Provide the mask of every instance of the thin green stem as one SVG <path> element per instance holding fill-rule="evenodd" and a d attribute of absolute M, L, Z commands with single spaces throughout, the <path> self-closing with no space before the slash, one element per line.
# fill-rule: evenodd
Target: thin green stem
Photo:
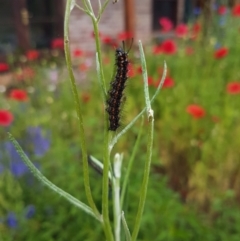
<path fill-rule="evenodd" d="M 70 52 L 69 41 L 69 21 L 71 9 L 71 6 L 72 0 L 67 0 L 65 13 L 64 28 L 64 35 L 65 51 L 65 55 L 67 67 L 71 83 L 73 95 L 74 97 L 75 105 L 78 118 L 78 122 L 80 131 L 79 135 L 80 137 L 80 142 L 82 153 L 83 170 L 84 182 L 85 190 L 87 199 L 90 206 L 93 210 L 96 215 L 100 217 L 100 214 L 97 208 L 93 199 L 90 185 L 89 174 L 86 143 L 84 131 L 83 121 L 82 114 L 82 108 L 80 102 L 73 72 Z"/>
<path fill-rule="evenodd" d="M 104 6 L 100 7 L 99 13 L 97 17 L 97 22 L 99 22 L 102 14 L 104 11 L 110 0 L 106 0 L 103 5 Z"/>
<path fill-rule="evenodd" d="M 100 83 L 102 90 L 105 102 L 106 100 L 107 92 L 103 69 L 102 56 L 101 51 L 100 40 L 99 36 L 98 23 L 95 19 L 96 18 L 91 18 L 92 20 L 93 25 L 94 29 L 94 34 L 95 38 L 96 48 L 97 55 L 99 67 L 100 73 L 99 71 L 100 76 L 99 74 L 100 79 Z"/>
<path fill-rule="evenodd" d="M 142 72 L 144 84 L 144 90 L 145 102 L 147 110 L 148 112 L 151 108 L 151 103 L 149 95 L 148 80 L 147 69 L 145 57 L 142 44 L 140 40 L 139 41 L 140 58 L 141 62 Z"/>
<path fill-rule="evenodd" d="M 10 140 L 13 144 L 21 158 L 26 165 L 30 170 L 35 177 L 43 184 L 47 186 L 48 188 L 57 193 L 63 197 L 75 206 L 81 209 L 98 220 L 98 221 L 102 222 L 102 220 L 100 216 L 95 214 L 91 208 L 68 193 L 58 187 L 47 179 L 32 163 L 22 149 L 18 143 L 13 137 L 10 133 L 8 134 Z"/>
<path fill-rule="evenodd" d="M 149 97 L 149 93 L 147 75 L 147 71 L 145 57 L 141 41 L 139 41 L 139 45 L 141 62 L 142 70 L 143 70 L 144 90 L 145 101 L 148 117 L 148 123 L 149 121 L 148 128 L 147 149 L 147 157 L 145 163 L 143 178 L 143 180 L 140 192 L 139 204 L 132 236 L 132 241 L 136 241 L 140 227 L 142 217 L 144 209 L 147 192 L 149 177 L 151 163 L 152 153 L 153 142 L 154 122 L 154 114 L 152 109 L 151 108 L 151 101 Z"/>
<path fill-rule="evenodd" d="M 122 216 L 121 214 L 122 218 L 122 222 L 124 231 L 125 231 L 126 241 L 132 241 L 130 232 L 125 218 L 124 213 L 122 210 Z"/>
<path fill-rule="evenodd" d="M 121 213 L 120 194 L 120 188 L 121 170 L 122 162 L 123 158 L 123 154 L 120 155 L 117 153 L 114 158 L 113 167 L 114 172 L 113 181 L 113 204 L 114 222 L 114 227 L 115 241 L 120 241 L 121 239 Z"/>
<path fill-rule="evenodd" d="M 82 11 L 89 15 L 88 11 L 87 11 L 76 3 L 75 2 L 75 6 Z"/>
<path fill-rule="evenodd" d="M 153 134 L 154 130 L 153 129 L 154 123 L 153 110 L 150 110 L 148 114 L 149 125 L 148 128 L 148 136 L 147 143 L 148 141 L 147 150 L 147 158 L 145 163 L 143 180 L 140 193 L 140 197 L 137 214 L 136 216 L 135 223 L 132 235 L 132 241 L 135 241 L 137 238 L 140 227 L 142 216 L 144 209 L 147 192 L 148 183 L 149 179 L 150 168 L 151 164 L 152 151 L 153 141 Z"/>
<path fill-rule="evenodd" d="M 91 3 L 89 0 L 85 0 L 85 2 L 88 4 L 86 4 L 89 11 L 94 18 L 95 19 L 96 19 L 95 16 Z"/>
<path fill-rule="evenodd" d="M 108 241 L 113 241 L 114 239 L 113 235 L 109 218 L 109 182 L 108 175 L 110 167 L 110 154 L 108 146 L 109 146 L 109 141 L 111 137 L 111 133 L 108 131 L 106 127 L 105 127 L 104 146 L 104 153 L 103 172 L 102 192 L 102 212 L 104 225 L 104 229 L 106 237 Z"/>
<path fill-rule="evenodd" d="M 121 192 L 121 209 L 123 206 L 123 204 L 125 197 L 126 190 L 130 174 L 133 164 L 138 148 L 140 141 L 141 136 L 142 134 L 143 126 L 143 122 L 144 118 L 142 118 L 142 121 L 140 129 L 138 133 L 137 139 L 134 146 L 133 151 L 128 164 L 127 170 L 125 175 L 123 184 Z"/>

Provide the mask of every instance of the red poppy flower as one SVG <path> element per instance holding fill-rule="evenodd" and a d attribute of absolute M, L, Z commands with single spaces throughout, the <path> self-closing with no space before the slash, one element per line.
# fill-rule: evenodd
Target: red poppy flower
<path fill-rule="evenodd" d="M 77 58 L 83 56 L 83 51 L 79 49 L 75 49 L 73 52 L 73 56 Z"/>
<path fill-rule="evenodd" d="M 117 40 L 124 41 L 128 39 L 132 39 L 133 38 L 133 34 L 134 33 L 125 31 L 120 33 L 119 33 L 117 37 L 119 39 Z"/>
<path fill-rule="evenodd" d="M 115 40 L 111 37 L 107 35 L 106 35 L 101 38 L 103 43 L 108 45 L 112 45 L 112 44 L 114 41 Z"/>
<path fill-rule="evenodd" d="M 214 56 L 216 59 L 220 59 L 225 57 L 228 53 L 228 48 L 224 47 L 220 48 L 219 49 L 215 51 Z"/>
<path fill-rule="evenodd" d="M 137 74 L 136 73 L 134 69 L 132 64 L 129 64 L 128 67 L 128 77 L 133 77 Z"/>
<path fill-rule="evenodd" d="M 29 61 L 35 60 L 38 59 L 40 54 L 39 55 L 39 51 L 35 50 L 29 50 L 26 52 L 26 56 Z"/>
<path fill-rule="evenodd" d="M 217 11 L 219 15 L 225 15 L 227 11 L 227 7 L 223 5 L 219 6 L 219 7 Z"/>
<path fill-rule="evenodd" d="M 186 112 L 190 114 L 193 118 L 198 119 L 203 118 L 205 115 L 205 111 L 201 106 L 193 104 L 194 105 L 190 105 L 186 108 Z"/>
<path fill-rule="evenodd" d="M 200 24 L 196 22 L 192 27 L 192 37 L 191 35 L 192 39 L 196 39 L 201 30 L 201 25 Z"/>
<path fill-rule="evenodd" d="M 148 77 L 148 84 L 149 86 L 153 86 L 154 84 L 154 82 L 153 77 L 149 76 Z"/>
<path fill-rule="evenodd" d="M 161 45 L 155 45 L 157 46 L 153 46 L 153 54 L 159 54 L 163 52 L 162 49 Z"/>
<path fill-rule="evenodd" d="M 240 17 L 240 4 L 238 4 L 234 6 L 232 10 L 232 15 L 236 17 Z"/>
<path fill-rule="evenodd" d="M 61 38 L 56 38 L 52 40 L 51 44 L 51 48 L 54 49 L 64 49 L 64 40 Z"/>
<path fill-rule="evenodd" d="M 142 67 L 140 66 L 139 65 L 136 69 L 136 71 L 138 74 L 142 74 Z"/>
<path fill-rule="evenodd" d="M 228 93 L 233 95 L 236 94 L 240 94 L 240 82 L 230 82 L 232 83 L 228 83 L 227 87 L 227 91 Z"/>
<path fill-rule="evenodd" d="M 12 113 L 7 110 L 0 110 L 0 126 L 8 126 L 12 123 L 13 119 L 13 117 Z"/>
<path fill-rule="evenodd" d="M 186 36 L 188 32 L 188 28 L 186 24 L 179 24 L 176 28 L 175 32 L 177 37 L 182 37 Z"/>
<path fill-rule="evenodd" d="M 163 53 L 168 54 L 168 55 L 175 54 L 177 50 L 177 47 L 174 41 L 169 39 L 170 40 L 165 40 L 162 44 L 161 46 Z"/>
<path fill-rule="evenodd" d="M 0 63 L 0 73 L 3 73 L 8 71 L 9 69 L 9 65 L 5 63 Z"/>
<path fill-rule="evenodd" d="M 10 93 L 9 94 L 9 98 L 19 101 L 26 101 L 28 98 L 26 91 L 19 89 L 12 89 Z"/>
<path fill-rule="evenodd" d="M 168 32 L 173 29 L 173 25 L 172 21 L 168 18 L 167 17 L 163 17 L 159 19 L 159 24 L 160 24 L 162 28 L 161 30 L 165 32 Z"/>
<path fill-rule="evenodd" d="M 175 84 L 173 79 L 169 77 L 166 77 L 166 78 L 162 87 L 163 88 L 172 88 Z"/>

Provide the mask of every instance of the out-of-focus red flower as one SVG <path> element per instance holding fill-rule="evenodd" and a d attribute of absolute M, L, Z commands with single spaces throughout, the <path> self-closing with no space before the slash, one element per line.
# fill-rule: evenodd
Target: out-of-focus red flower
<path fill-rule="evenodd" d="M 26 91 L 19 89 L 12 89 L 10 93 L 9 94 L 9 98 L 19 101 L 26 101 L 28 99 L 28 95 L 27 95 Z"/>
<path fill-rule="evenodd" d="M 119 33 L 117 37 L 119 39 L 117 40 L 124 41 L 128 39 L 132 39 L 133 38 L 133 34 L 134 33 L 125 31 L 120 33 Z"/>
<path fill-rule="evenodd" d="M 186 47 L 185 51 L 186 55 L 192 55 L 194 53 L 194 49 L 193 48 L 189 46 L 190 47 Z"/>
<path fill-rule="evenodd" d="M 134 69 L 132 64 L 130 63 L 128 66 L 128 77 L 133 77 L 137 74 L 136 73 Z"/>
<path fill-rule="evenodd" d="M 13 119 L 13 117 L 12 113 L 7 110 L 0 109 L 0 126 L 8 126 L 12 123 Z"/>
<path fill-rule="evenodd" d="M 148 77 L 148 85 L 150 86 L 154 86 L 154 81 L 153 77 L 149 76 Z"/>
<path fill-rule="evenodd" d="M 51 44 L 51 48 L 54 49 L 62 49 L 60 50 L 64 49 L 64 40 L 61 38 L 56 38 L 52 40 Z"/>
<path fill-rule="evenodd" d="M 114 47 L 118 46 L 117 45 L 116 41 L 111 37 L 107 35 L 104 36 L 103 35 L 101 39 L 104 44 L 113 46 Z"/>
<path fill-rule="evenodd" d="M 76 58 L 83 56 L 83 51 L 77 48 L 73 51 L 73 56 Z"/>
<path fill-rule="evenodd" d="M 232 83 L 228 83 L 227 86 L 227 93 L 234 95 L 235 94 L 240 94 L 240 82 L 230 82 Z"/>
<path fill-rule="evenodd" d="M 221 7 L 220 5 L 217 11 L 219 15 L 225 15 L 227 11 L 227 7 L 225 5 L 221 5 Z"/>
<path fill-rule="evenodd" d="M 107 44 L 111 44 L 113 40 L 112 37 L 105 35 L 107 36 L 102 37 L 102 39 L 103 43 Z"/>
<path fill-rule="evenodd" d="M 193 118 L 198 119 L 203 118 L 205 115 L 205 111 L 201 106 L 193 104 L 194 105 L 190 105 L 186 108 L 186 112 L 192 116 Z"/>
<path fill-rule="evenodd" d="M 234 6 L 232 10 L 232 15 L 236 17 L 240 17 L 240 4 L 238 4 Z"/>
<path fill-rule="evenodd" d="M 88 65 L 85 63 L 81 63 L 79 66 L 79 70 L 85 72 L 83 71 L 87 71 L 89 69 L 89 65 Z"/>
<path fill-rule="evenodd" d="M 3 73 L 8 71 L 9 69 L 9 65 L 5 63 L 1 63 L 0 61 L 0 73 Z"/>
<path fill-rule="evenodd" d="M 161 45 L 161 46 L 163 53 L 170 55 L 175 54 L 177 50 L 177 48 L 176 44 L 173 40 L 169 39 L 167 40 L 165 40 Z"/>
<path fill-rule="evenodd" d="M 201 30 L 201 26 L 200 23 L 196 22 L 192 27 L 192 34 L 191 38 L 194 39 L 196 39 L 198 36 Z"/>
<path fill-rule="evenodd" d="M 188 31 L 188 29 L 187 25 L 182 23 L 183 24 L 179 24 L 176 28 L 175 32 L 177 37 L 183 37 L 187 35 Z"/>
<path fill-rule="evenodd" d="M 29 50 L 26 52 L 26 56 L 29 61 L 32 61 L 38 59 L 40 54 L 39 51 L 32 49 L 34 50 Z"/>
<path fill-rule="evenodd" d="M 153 47 L 153 54 L 158 54 L 162 53 L 162 49 L 161 45 L 156 45 L 154 46 Z"/>
<path fill-rule="evenodd" d="M 214 56 L 216 59 L 220 59 L 225 57 L 228 53 L 228 48 L 224 47 L 220 47 L 222 48 L 217 49 L 214 54 Z"/>
<path fill-rule="evenodd" d="M 92 98 L 91 97 L 89 93 L 83 93 L 81 97 L 83 102 L 84 103 L 90 102 L 88 101 Z"/>
<path fill-rule="evenodd" d="M 166 77 L 163 85 L 162 88 L 172 88 L 175 84 L 173 79 L 169 77 Z M 160 79 L 159 81 L 161 81 Z"/>
<path fill-rule="evenodd" d="M 163 17 L 159 19 L 159 23 L 162 28 L 161 30 L 164 32 L 168 32 L 173 29 L 173 25 L 172 21 L 168 18 L 167 17 Z"/>
<path fill-rule="evenodd" d="M 139 65 L 136 69 L 136 71 L 138 74 L 142 74 L 142 67 L 140 66 Z"/>

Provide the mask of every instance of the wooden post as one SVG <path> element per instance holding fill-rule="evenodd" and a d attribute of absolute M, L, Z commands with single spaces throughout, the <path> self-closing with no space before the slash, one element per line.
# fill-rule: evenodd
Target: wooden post
<path fill-rule="evenodd" d="M 132 34 L 133 40 L 135 39 L 135 17 L 134 4 L 134 0 L 124 0 L 124 5 L 125 21 L 125 31 Z M 131 40 L 126 42 L 128 43 L 127 44 L 131 43 L 133 41 Z"/>
<path fill-rule="evenodd" d="M 30 48 L 30 44 L 29 27 L 28 10 L 27 12 L 26 0 L 11 0 L 13 9 L 14 22 L 17 35 L 19 43 L 19 46 L 24 50 L 26 50 Z"/>

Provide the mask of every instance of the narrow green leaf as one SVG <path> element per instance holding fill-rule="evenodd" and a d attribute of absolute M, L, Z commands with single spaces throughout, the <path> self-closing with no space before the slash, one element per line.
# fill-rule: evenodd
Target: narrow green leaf
<path fill-rule="evenodd" d="M 102 220 L 96 215 L 95 214 L 91 208 L 68 193 L 58 187 L 47 179 L 33 164 L 29 159 L 22 149 L 18 142 L 15 139 L 9 132 L 8 135 L 10 140 L 13 144 L 16 150 L 20 156 L 22 160 L 30 170 L 35 177 L 43 184 L 45 185 L 50 189 L 66 199 L 68 201 L 77 207 L 83 210 L 83 211 L 97 219 L 97 220 L 102 222 Z"/>
<path fill-rule="evenodd" d="M 122 216 L 121 214 L 122 220 L 123 228 L 125 232 L 126 241 L 132 241 L 130 232 L 125 218 L 124 213 L 122 210 Z"/>

